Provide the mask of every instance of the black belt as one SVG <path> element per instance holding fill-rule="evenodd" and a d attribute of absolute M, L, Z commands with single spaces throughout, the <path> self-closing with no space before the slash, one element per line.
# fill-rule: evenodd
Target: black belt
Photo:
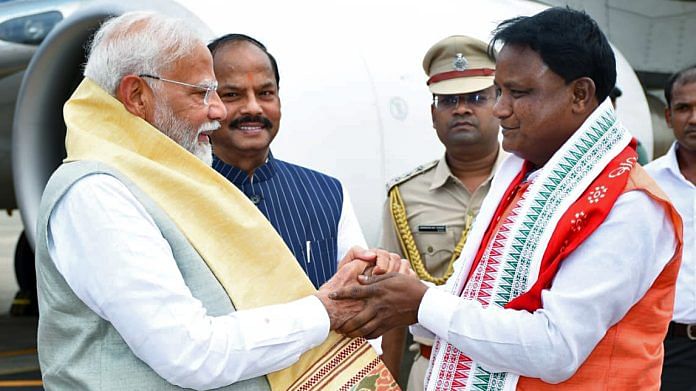
<path fill-rule="evenodd" d="M 673 322 L 670 322 L 666 338 L 687 338 L 691 340 L 696 340 L 696 324 L 685 324 Z"/>

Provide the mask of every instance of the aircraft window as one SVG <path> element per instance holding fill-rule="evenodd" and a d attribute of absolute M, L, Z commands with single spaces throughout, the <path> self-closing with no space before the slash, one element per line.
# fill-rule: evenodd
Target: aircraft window
<path fill-rule="evenodd" d="M 61 13 L 57 11 L 46 12 L 10 19 L 0 23 L 0 40 L 17 43 L 33 45 L 39 45 L 48 34 L 63 17 Z"/>

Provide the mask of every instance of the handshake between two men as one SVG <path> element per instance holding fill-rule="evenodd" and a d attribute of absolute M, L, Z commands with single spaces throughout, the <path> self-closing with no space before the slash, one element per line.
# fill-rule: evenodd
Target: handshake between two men
<path fill-rule="evenodd" d="M 394 327 L 406 326 L 417 322 L 419 305 L 428 287 L 422 283 L 411 269 L 408 261 L 395 254 L 380 250 L 365 250 L 355 246 L 346 255 L 340 263 L 336 274 L 320 288 L 316 295 L 325 306 L 329 315 L 331 329 L 350 337 L 364 337 L 370 339 L 378 337 Z"/>

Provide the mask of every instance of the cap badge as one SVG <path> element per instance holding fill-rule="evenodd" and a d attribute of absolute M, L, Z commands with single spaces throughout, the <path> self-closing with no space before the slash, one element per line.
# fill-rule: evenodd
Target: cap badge
<path fill-rule="evenodd" d="M 457 53 L 455 58 L 453 62 L 454 69 L 458 71 L 462 71 L 466 69 L 468 65 L 468 62 L 462 53 Z"/>

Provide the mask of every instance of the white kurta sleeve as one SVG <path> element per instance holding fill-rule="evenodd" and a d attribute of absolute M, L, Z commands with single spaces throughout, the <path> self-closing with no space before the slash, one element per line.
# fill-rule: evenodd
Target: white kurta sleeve
<path fill-rule="evenodd" d="M 562 263 L 550 289 L 542 292 L 543 308 L 532 313 L 491 306 L 485 309 L 476 301 L 463 300 L 440 289 L 431 288 L 427 291 L 419 308 L 419 323 L 491 371 L 506 371 L 555 383 L 566 380 L 576 372 L 611 326 L 617 323 L 639 299 L 643 297 L 672 256 L 676 247 L 673 226 L 661 207 L 643 192 L 633 191 L 620 196 L 604 223 Z"/>
<path fill-rule="evenodd" d="M 345 186 L 342 186 L 343 192 L 343 199 L 342 210 L 338 225 L 337 244 L 337 261 L 340 261 L 353 246 L 359 246 L 363 248 L 367 248 L 367 244 L 358 220 L 355 213 L 349 194 Z"/>
<path fill-rule="evenodd" d="M 193 297 L 178 268 L 168 244 L 143 206 L 122 183 L 110 176 L 97 174 L 86 177 L 75 183 L 56 205 L 50 217 L 48 236 L 50 257 L 72 290 L 90 309 L 112 324 L 135 354 L 166 380 L 181 387 L 200 389 L 215 388 L 282 369 L 296 362 L 301 354 L 323 342 L 329 331 L 329 318 L 321 302 L 314 295 L 285 304 L 235 312 L 225 316 L 209 317 L 201 302 Z"/>

